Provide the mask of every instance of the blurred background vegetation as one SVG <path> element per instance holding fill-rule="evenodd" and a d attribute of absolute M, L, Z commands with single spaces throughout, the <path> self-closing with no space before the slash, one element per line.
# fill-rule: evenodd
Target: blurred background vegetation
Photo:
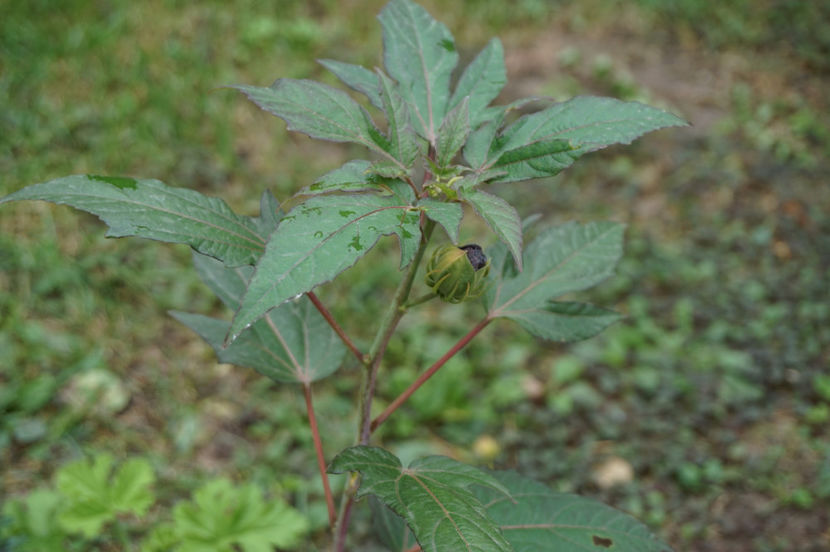
<path fill-rule="evenodd" d="M 422 3 L 452 30 L 466 61 L 494 34 L 504 41 L 510 82 L 499 103 L 538 93 L 564 99 L 576 94 L 608 95 L 664 107 L 692 121 L 692 128 L 659 131 L 635 143 L 587 156 L 557 179 L 495 188 L 526 216 L 539 212 L 550 222 L 607 218 L 628 222 L 627 252 L 617 275 L 586 296 L 628 314 L 626 320 L 594 339 L 570 347 L 540 342 L 504 321 L 453 361 L 382 428 L 378 441 L 404 457 L 440 452 L 483 466 L 515 469 L 563 490 L 597 497 L 644 520 L 678 550 L 783 552 L 830 550 L 830 94 L 830 3 L 783 0 L 541 0 L 438 2 Z M 160 479 L 158 505 L 128 528 L 135 541 L 175 503 L 213 475 L 254 483 L 289 500 L 311 520 L 317 543 L 325 542 L 325 512 L 298 389 L 278 387 L 247 370 L 217 364 L 207 346 L 165 314 L 170 309 L 220 313 L 221 308 L 190 270 L 188 248 L 135 240 L 107 240 L 97 218 L 63 207 L 33 203 L 5 205 L 0 212 L 0 498 L 18 497 L 47 484 L 61 465 L 95 451 L 149 459 Z M 267 84 L 281 76 L 337 82 L 314 61 L 326 57 L 373 67 L 380 64 L 380 31 L 375 18 L 383 0 L 282 0 L 278 2 L 33 0 L 3 3 L 0 24 L 0 195 L 53 177 L 86 172 L 150 177 L 225 198 L 238 212 L 257 214 L 259 194 L 269 188 L 281 201 L 325 172 L 362 153 L 356 147 L 321 143 L 291 134 L 223 84 Z M 389 401 L 459 337 L 477 313 L 476 306 L 449 309 L 432 303 L 407 319 L 391 347 L 379 391 Z M 397 271 L 393 239 L 335 283 L 321 287 L 319 295 L 364 345 Z M 356 367 L 350 364 L 315 389 L 327 454 L 351 444 Z M 480 220 L 465 218 L 464 236 L 487 245 L 495 240 Z M 75 549 L 120 550 L 118 540 L 107 532 Z M 372 537 L 358 518 L 358 539 L 368 551 Z"/>

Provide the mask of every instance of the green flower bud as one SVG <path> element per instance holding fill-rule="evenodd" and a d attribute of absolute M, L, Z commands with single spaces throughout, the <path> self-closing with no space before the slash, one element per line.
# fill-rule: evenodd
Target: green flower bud
<path fill-rule="evenodd" d="M 485 279 L 489 273 L 490 263 L 479 245 L 471 244 L 460 247 L 451 244 L 447 244 L 435 250 L 426 267 L 426 284 L 434 290 L 436 294 L 444 300 L 451 303 L 458 303 L 468 299 L 481 296 L 485 288 Z"/>

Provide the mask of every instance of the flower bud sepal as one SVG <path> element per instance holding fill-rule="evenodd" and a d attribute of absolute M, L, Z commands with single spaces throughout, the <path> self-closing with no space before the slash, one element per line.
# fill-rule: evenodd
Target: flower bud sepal
<path fill-rule="evenodd" d="M 490 262 L 483 252 L 481 247 L 475 244 L 470 244 L 459 247 L 452 244 L 447 244 L 435 250 L 427 264 L 425 282 L 443 300 L 452 303 L 459 303 L 468 299 L 475 299 L 482 295 L 486 287 L 486 281 L 490 268 Z"/>

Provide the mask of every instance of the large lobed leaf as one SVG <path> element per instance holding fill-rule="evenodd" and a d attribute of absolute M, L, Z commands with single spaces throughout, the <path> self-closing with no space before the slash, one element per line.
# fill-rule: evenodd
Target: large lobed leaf
<path fill-rule="evenodd" d="M 369 503 L 372 514 L 372 528 L 374 533 L 381 542 L 392 552 L 410 552 L 417 543 L 414 537 L 403 519 L 387 507 L 379 500 L 373 496 L 369 496 Z"/>
<path fill-rule="evenodd" d="M 107 235 L 112 237 L 135 236 L 168 242 L 188 244 L 199 252 L 219 259 L 231 266 L 253 264 L 264 251 L 265 244 L 255 220 L 233 212 L 223 200 L 205 196 L 193 190 L 170 187 L 157 180 L 85 175 L 74 175 L 28 186 L 1 199 L 0 204 L 20 200 L 43 200 L 68 205 L 96 215 L 109 226 Z"/>
<path fill-rule="evenodd" d="M 397 81 L 402 97 L 409 103 L 411 111 L 411 122 L 418 133 L 434 146 L 437 136 L 437 132 L 447 112 L 450 96 L 450 81 L 452 72 L 458 61 L 458 57 L 453 37 L 448 29 L 420 6 L 410 0 L 391 0 L 378 15 L 383 31 L 384 65 L 388 74 Z"/>
<path fill-rule="evenodd" d="M 497 248 L 491 255 L 493 282 L 485 296 L 490 318 L 505 317 L 514 319 L 536 335 L 550 339 L 565 341 L 589 337 L 617 319 L 613 313 L 587 305 L 549 302 L 561 295 L 590 288 L 611 275 L 621 255 L 624 225 L 611 222 L 597 222 L 585 224 L 570 223 L 543 231 L 524 251 L 524 270 L 520 273 L 505 257 L 506 251 Z"/>
<path fill-rule="evenodd" d="M 252 483 L 235 487 L 226 479 L 216 479 L 206 483 L 194 493 L 192 502 L 181 502 L 173 508 L 173 532 L 180 545 L 175 549 L 181 552 L 198 552 L 220 550 L 240 550 L 246 552 L 272 552 L 274 548 L 293 549 L 300 545 L 302 537 L 308 532 L 309 522 L 304 516 L 281 500 L 264 501 L 260 490 Z"/>
<path fill-rule="evenodd" d="M 414 461 L 408 468 L 404 468 L 397 457 L 385 450 L 375 447 L 359 446 L 350 448 L 338 454 L 329 467 L 329 473 L 360 472 L 362 477 L 358 496 L 374 495 L 406 521 L 422 549 L 427 552 L 494 551 L 506 552 L 512 549 L 493 522 L 485 515 L 482 505 L 468 489 L 472 484 L 491 488 L 496 492 L 505 492 L 504 487 L 499 482 L 480 470 L 445 457 L 433 456 Z"/>
<path fill-rule="evenodd" d="M 413 257 L 420 239 L 419 212 L 408 203 L 415 198 L 403 197 L 401 193 L 391 195 L 361 194 L 324 196 L 315 197 L 296 207 L 283 218 L 278 228 L 271 236 L 230 329 L 229 339 L 233 340 L 247 327 L 263 316 L 268 310 L 333 278 L 368 252 L 382 235 L 397 234 L 402 250 L 402 265 L 408 264 Z"/>
<path fill-rule="evenodd" d="M 273 309 L 241 334 L 239 338 L 225 348 L 224 343 L 230 324 L 225 321 L 196 314 L 171 312 L 172 316 L 196 332 L 211 345 L 221 362 L 252 368 L 275 381 L 293 383 L 307 383 L 321 379 L 333 373 L 341 364 L 345 349 L 340 339 L 307 297 L 303 296 Z M 200 277 L 221 300 L 232 310 L 236 310 L 240 305 L 252 273 L 252 267 L 241 267 L 230 269 L 207 257 L 194 254 L 194 264 Z"/>
<path fill-rule="evenodd" d="M 89 538 L 99 534 L 103 525 L 124 513 L 132 513 L 141 517 L 154 502 L 155 498 L 150 488 L 155 480 L 155 475 L 150 464 L 146 460 L 138 458 L 127 460 L 117 469 L 113 471 L 113 457 L 107 454 L 98 454 L 90 462 L 83 460 L 64 465 L 56 474 L 56 487 L 64 498 L 65 507 L 58 516 L 61 526 L 69 532 L 80 532 Z"/>
<path fill-rule="evenodd" d="M 604 504 L 574 495 L 554 492 L 544 485 L 511 472 L 492 472 L 492 476 L 509 490 L 509 498 L 499 491 L 485 487 L 475 487 L 474 492 L 484 505 L 488 516 L 501 527 L 503 533 L 515 552 L 671 552 L 671 548 L 656 538 L 647 527 L 633 518 Z"/>

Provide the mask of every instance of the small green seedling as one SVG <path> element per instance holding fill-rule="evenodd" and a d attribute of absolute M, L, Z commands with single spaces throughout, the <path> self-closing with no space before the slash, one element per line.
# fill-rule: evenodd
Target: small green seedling
<path fill-rule="evenodd" d="M 610 276 L 622 254 L 623 225 L 612 222 L 571 223 L 542 229 L 531 243 L 524 244 L 522 219 L 513 206 L 487 189 L 494 183 L 513 183 L 555 176 L 584 154 L 618 143 L 628 143 L 649 131 L 687 124 L 675 115 L 639 103 L 584 96 L 561 102 L 525 98 L 507 105 L 491 105 L 506 84 L 503 48 L 494 38 L 454 80 L 459 55 L 449 30 L 411 0 L 391 0 L 379 15 L 383 33 L 383 68 L 373 70 L 339 61 L 322 61 L 346 86 L 365 96 L 372 113 L 345 91 L 310 80 L 280 79 L 268 87 L 242 85 L 234 87 L 265 111 L 284 119 L 289 129 L 323 140 L 364 145 L 366 158 L 351 161 L 300 190 L 287 214 L 269 192 L 262 196 L 260 217 L 238 215 L 222 200 L 147 179 L 77 175 L 28 186 L 0 201 L 43 200 L 69 205 L 98 215 L 109 227 L 109 237 L 135 236 L 192 246 L 197 273 L 234 313 L 231 322 L 178 311 L 174 316 L 205 339 L 223 362 L 250 367 L 276 382 L 298 385 L 305 398 L 330 519 L 332 550 L 346 550 L 352 508 L 367 494 L 380 502 L 372 510 L 390 551 L 569 551 L 664 552 L 670 550 L 637 521 L 595 501 L 557 492 L 514 473 L 483 471 L 444 457 L 420 458 L 405 468 L 392 453 L 373 445 L 372 433 L 453 356 L 494 321 L 508 318 L 542 339 L 566 342 L 592 337 L 620 318 L 615 312 L 559 297 L 592 287 Z M 371 416 L 378 378 L 384 377 L 384 353 L 403 315 L 427 298 L 409 298 L 422 263 L 431 295 L 448 302 L 481 301 L 485 312 L 479 321 L 378 416 Z M 382 237 L 395 235 L 400 247 L 400 281 L 369 349 L 361 351 L 313 291 L 333 279 L 360 260 Z M 312 384 L 336 373 L 348 353 L 364 368 L 354 446 L 333 455 L 324 451 L 313 410 Z M 485 252 L 475 244 L 457 247 L 464 203 L 486 221 L 500 243 Z M 328 473 L 351 473 L 337 507 L 328 482 Z M 445 230 L 450 242 L 432 246 L 436 224 Z M 374 121 L 378 113 L 386 119 L 381 128 Z M 526 114 L 530 105 L 547 104 Z"/>

